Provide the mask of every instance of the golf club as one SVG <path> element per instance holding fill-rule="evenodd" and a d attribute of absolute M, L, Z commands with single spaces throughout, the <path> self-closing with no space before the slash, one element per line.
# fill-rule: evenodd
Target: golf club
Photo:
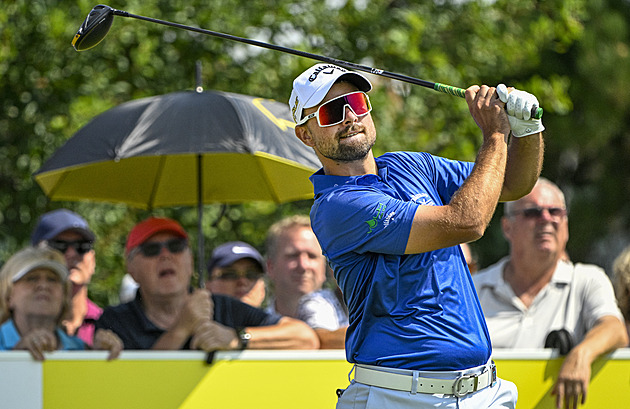
<path fill-rule="evenodd" d="M 88 50 L 100 43 L 107 34 L 112 24 L 114 16 L 128 17 L 213 36 L 231 40 L 251 45 L 274 50 L 341 66 L 345 68 L 362 71 L 381 76 L 425 87 L 455 96 L 464 97 L 466 93 L 464 89 L 448 85 L 428 81 L 367 66 L 309 53 L 263 42 L 222 33 L 142 16 L 115 9 L 109 6 L 100 4 L 93 8 L 73 38 L 72 44 L 76 51 Z M 542 117 L 543 109 L 535 105 L 531 111 L 531 116 L 538 119 Z"/>

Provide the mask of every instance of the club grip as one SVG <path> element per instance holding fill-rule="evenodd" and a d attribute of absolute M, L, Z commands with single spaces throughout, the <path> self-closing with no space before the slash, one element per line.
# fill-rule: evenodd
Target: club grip
<path fill-rule="evenodd" d="M 543 114 L 543 108 L 539 107 L 535 105 L 535 106 L 532 107 L 531 113 L 531 117 L 537 119 L 541 119 Z"/>
<path fill-rule="evenodd" d="M 461 88 L 439 83 L 434 83 L 434 90 L 445 93 L 450 95 L 457 96 L 464 98 L 465 96 L 465 90 Z M 537 119 L 542 118 L 543 113 L 543 109 L 537 106 L 533 106 L 530 113 L 532 118 Z"/>
<path fill-rule="evenodd" d="M 465 96 L 465 91 L 464 89 L 448 85 L 439 83 L 435 83 L 433 88 L 437 91 L 449 94 L 454 96 L 458 96 L 464 98 Z"/>

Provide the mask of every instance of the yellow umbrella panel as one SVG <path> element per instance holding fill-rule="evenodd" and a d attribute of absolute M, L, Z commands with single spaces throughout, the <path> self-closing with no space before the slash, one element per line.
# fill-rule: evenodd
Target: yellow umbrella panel
<path fill-rule="evenodd" d="M 313 172 L 314 168 L 263 152 L 252 154 L 231 153 L 175 154 L 160 156 L 144 156 L 80 165 L 49 171 L 35 175 L 36 180 L 50 199 L 70 201 L 85 200 L 125 203 L 135 207 L 147 209 L 161 207 L 198 205 L 199 165 L 202 173 L 202 204 L 213 203 L 239 203 L 251 201 L 272 201 L 278 203 L 313 198 L 313 188 L 308 178 Z"/>

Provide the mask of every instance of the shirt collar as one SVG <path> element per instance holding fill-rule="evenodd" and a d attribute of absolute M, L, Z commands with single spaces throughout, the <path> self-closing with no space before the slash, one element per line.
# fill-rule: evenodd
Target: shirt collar
<path fill-rule="evenodd" d="M 572 282 L 573 276 L 573 269 L 574 267 L 572 263 L 568 261 L 559 261 L 557 265 L 556 269 L 551 279 L 551 282 L 562 284 L 568 284 Z"/>
<path fill-rule="evenodd" d="M 163 331 L 148 318 L 144 310 L 142 299 L 141 292 L 142 291 L 138 290 L 134 299 L 129 304 L 131 308 L 134 312 L 140 319 L 142 327 L 145 332 L 154 331 L 156 330 Z"/>
<path fill-rule="evenodd" d="M 509 286 L 503 277 L 503 272 L 505 265 L 509 260 L 509 256 L 506 256 L 494 265 L 489 268 L 487 272 L 483 274 L 479 274 L 479 284 L 484 287 L 495 288 L 500 288 Z M 573 265 L 571 262 L 563 261 L 559 261 L 550 281 L 550 283 L 557 284 L 568 284 L 572 281 L 573 271 Z"/>
<path fill-rule="evenodd" d="M 369 174 L 354 176 L 345 176 L 329 175 L 325 174 L 322 167 L 309 178 L 313 184 L 315 194 L 321 193 L 327 189 L 344 185 L 369 185 L 374 183 L 377 181 L 387 180 L 388 172 L 388 168 L 386 162 L 380 158 L 376 157 L 375 160 L 379 175 Z"/>

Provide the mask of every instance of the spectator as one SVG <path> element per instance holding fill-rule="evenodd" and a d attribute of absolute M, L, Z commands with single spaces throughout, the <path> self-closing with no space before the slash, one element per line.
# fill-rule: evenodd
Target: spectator
<path fill-rule="evenodd" d="M 316 237 L 312 230 L 308 216 L 295 215 L 282 220 L 272 225 L 268 231 L 266 243 L 267 249 L 267 267 L 268 275 L 274 289 L 274 295 L 271 299 L 267 310 L 303 320 L 313 328 L 319 336 L 321 349 L 343 348 L 348 321 L 347 312 L 333 291 L 321 288 L 327 279 L 326 270 L 326 261 Z"/>
<path fill-rule="evenodd" d="M 82 350 L 86 348 L 84 341 L 75 336 L 68 335 L 60 326 L 63 318 L 69 307 L 71 285 L 68 280 L 68 272 L 63 255 L 55 250 L 45 247 L 28 247 L 13 255 L 4 265 L 0 271 L 0 320 L 3 324 L 0 328 L 0 350 L 28 350 L 35 360 L 44 360 L 44 353 L 56 350 Z M 118 337 L 110 331 L 96 331 L 93 348 L 110 350 L 109 359 L 117 358 L 122 348 L 122 343 Z"/>
<path fill-rule="evenodd" d="M 95 236 L 84 219 L 79 215 L 67 209 L 59 209 L 44 214 L 40 218 L 31 236 L 31 242 L 34 246 L 45 242 L 50 247 L 63 253 L 69 273 L 69 279 L 72 284 L 70 311 L 68 317 L 61 323 L 69 335 L 76 335 L 88 345 L 92 346 L 95 328 L 95 323 L 102 313 L 102 309 L 88 298 L 88 286 L 95 271 L 95 252 L 93 247 Z"/>
<path fill-rule="evenodd" d="M 565 250 L 569 235 L 567 210 L 564 195 L 558 187 L 547 179 L 540 178 L 530 193 L 517 201 L 506 203 L 502 220 L 503 233 L 510 245 L 510 254 L 495 264 L 477 273 L 473 278 L 486 319 L 493 346 L 500 348 L 541 348 L 554 343 L 553 338 L 558 335 L 559 347 L 565 343 L 570 351 L 564 360 L 552 392 L 556 397 L 556 406 L 576 407 L 579 401 L 584 405 L 591 375 L 591 365 L 596 358 L 614 349 L 627 345 L 628 339 L 620 312 L 616 304 L 611 283 L 603 270 L 595 265 L 575 264 L 567 260 Z M 545 341 L 553 330 L 552 337 Z M 574 345 L 571 349 L 571 338 Z"/>
<path fill-rule="evenodd" d="M 206 283 L 206 288 L 213 293 L 226 295 L 236 298 L 245 303 L 260 309 L 266 294 L 264 276 L 264 261 L 262 255 L 253 247 L 246 243 L 237 241 L 223 244 L 217 247 L 213 252 L 208 264 L 208 279 Z"/>
<path fill-rule="evenodd" d="M 135 300 L 113 307 L 107 307 L 97 323 L 97 328 L 111 329 L 121 337 L 126 349 L 159 349 L 164 350 L 197 349 L 208 351 L 227 349 L 309 349 L 319 347 L 317 337 L 309 327 L 298 320 L 269 314 L 230 297 L 214 294 L 205 289 L 190 290 L 190 283 L 194 270 L 192 253 L 188 244 L 188 235 L 178 222 L 170 219 L 151 217 L 137 224 L 129 234 L 125 249 L 127 271 L 139 285 Z"/>
<path fill-rule="evenodd" d="M 614 287 L 617 300 L 621 311 L 624 317 L 628 335 L 630 336 L 630 247 L 628 247 L 616 258 L 613 265 L 614 279 Z"/>

